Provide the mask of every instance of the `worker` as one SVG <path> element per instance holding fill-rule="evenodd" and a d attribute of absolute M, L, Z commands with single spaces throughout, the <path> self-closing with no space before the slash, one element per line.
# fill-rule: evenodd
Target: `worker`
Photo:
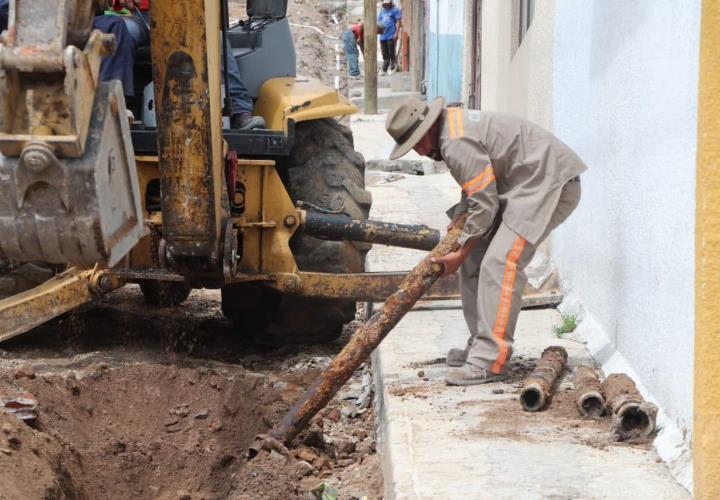
<path fill-rule="evenodd" d="M 93 28 L 115 36 L 115 42 L 116 48 L 114 54 L 105 57 L 101 63 L 100 70 L 100 77 L 101 81 L 119 80 L 123 86 L 124 94 L 130 96 L 134 95 L 133 80 L 133 65 L 135 54 L 135 45 L 124 23 L 119 19 L 99 13 L 93 20 Z M 0 32 L 8 29 L 9 0 L 0 0 Z"/>
<path fill-rule="evenodd" d="M 362 22 L 356 22 L 343 32 L 343 42 L 348 66 L 348 70 L 351 77 L 357 79 L 361 78 L 361 75 L 359 67 L 359 56 L 358 47 L 361 52 L 362 51 L 364 42 L 363 33 L 363 26 Z"/>
<path fill-rule="evenodd" d="M 232 110 L 230 121 L 231 128 L 243 131 L 266 128 L 266 123 L 263 117 L 253 115 L 253 102 L 241 78 L 239 69 L 228 40 L 226 40 L 223 52 L 224 56 L 221 61 L 221 71 L 225 71 L 223 63 L 227 64 L 228 74 L 228 94 L 230 98 Z M 134 40 L 137 47 L 148 46 L 150 42 L 150 18 L 149 14 L 150 0 L 115 0 L 113 8 L 125 23 L 129 33 Z"/>
<path fill-rule="evenodd" d="M 569 147 L 538 125 L 511 115 L 444 106 L 444 98 L 438 97 L 428 104 L 415 98 L 407 98 L 388 115 L 385 128 L 397 143 L 389 157 L 395 160 L 413 149 L 419 154 L 445 162 L 455 180 L 461 187 L 461 201 L 447 212 L 453 224 L 467 212 L 467 217 L 459 239 L 459 249 L 435 261 L 445 266 L 443 275 L 454 274 L 459 268 L 463 312 L 470 335 L 465 347 L 449 350 L 447 357 L 448 370 L 446 380 L 449 385 L 473 385 L 502 380 L 507 377 L 507 369 L 512 353 L 515 326 L 521 308 L 523 291 L 526 281 L 525 269 L 539 245 L 578 205 L 581 192 L 579 175 L 588 168 Z"/>
<path fill-rule="evenodd" d="M 381 32 L 379 36 L 383 61 L 383 66 L 379 73 L 381 76 L 393 74 L 397 70 L 396 42 L 400 31 L 402 14 L 400 8 L 395 7 L 392 0 L 383 0 L 382 5 L 377 18 L 378 25 Z"/>
<path fill-rule="evenodd" d="M 118 80 L 122 83 L 123 89 L 123 93 L 127 96 L 134 96 L 134 78 L 133 67 L 135 59 L 136 45 L 131 35 L 122 19 L 117 16 L 111 15 L 99 15 L 94 17 L 93 24 L 93 28 L 115 36 L 115 49 L 114 53 L 103 58 L 100 68 L 100 80 L 104 82 L 114 80 Z"/>

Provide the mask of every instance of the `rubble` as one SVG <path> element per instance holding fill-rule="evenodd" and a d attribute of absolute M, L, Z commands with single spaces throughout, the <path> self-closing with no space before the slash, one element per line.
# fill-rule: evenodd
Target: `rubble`
<path fill-rule="evenodd" d="M 7 413 L 13 416 L 19 420 L 30 421 L 37 419 L 37 412 L 38 404 L 33 395 L 27 392 L 22 392 L 13 396 L 8 395 L 4 396 L 0 395 L 0 407 Z"/>

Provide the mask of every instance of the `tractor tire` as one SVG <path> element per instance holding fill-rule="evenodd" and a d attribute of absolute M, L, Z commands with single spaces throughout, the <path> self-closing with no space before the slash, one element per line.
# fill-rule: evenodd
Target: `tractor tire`
<path fill-rule="evenodd" d="M 176 282 L 166 282 L 158 281 L 156 282 L 145 282 L 140 284 L 140 288 L 143 294 L 146 303 L 154 306 L 165 307 L 173 307 L 182 304 L 188 297 L 193 289 L 184 283 Z"/>
<path fill-rule="evenodd" d="M 279 162 L 279 171 L 294 202 L 300 201 L 329 210 L 346 212 L 355 219 L 368 218 L 372 197 L 365 189 L 363 156 L 354 150 L 351 131 L 333 119 L 324 119 L 298 123 L 296 130 L 295 144 L 289 158 Z M 223 312 L 234 320 L 241 329 L 250 333 L 256 342 L 269 345 L 306 344 L 332 341 L 342 333 L 343 325 L 354 319 L 356 310 L 355 301 L 288 296 L 262 286 L 235 285 L 223 289 Z M 300 233 L 291 238 L 290 245 L 300 270 L 333 273 L 355 273 L 365 271 L 365 257 L 371 246 L 367 243 L 344 241 L 327 241 Z"/>

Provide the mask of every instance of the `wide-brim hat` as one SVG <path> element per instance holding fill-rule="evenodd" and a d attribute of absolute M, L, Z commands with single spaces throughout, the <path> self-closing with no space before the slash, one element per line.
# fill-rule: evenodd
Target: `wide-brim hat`
<path fill-rule="evenodd" d="M 428 104 L 414 97 L 407 97 L 391 111 L 386 120 L 386 130 L 392 136 L 396 143 L 390 155 L 391 160 L 398 159 L 414 148 L 435 122 L 443 111 L 445 101 L 443 97 L 438 96 Z"/>

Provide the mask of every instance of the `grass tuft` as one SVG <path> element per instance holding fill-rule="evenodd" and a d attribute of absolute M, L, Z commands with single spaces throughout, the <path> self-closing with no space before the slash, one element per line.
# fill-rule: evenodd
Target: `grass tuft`
<path fill-rule="evenodd" d="M 556 337 L 561 338 L 566 334 L 574 331 L 577 327 L 577 316 L 574 314 L 561 314 L 561 323 L 553 328 L 553 331 Z"/>

